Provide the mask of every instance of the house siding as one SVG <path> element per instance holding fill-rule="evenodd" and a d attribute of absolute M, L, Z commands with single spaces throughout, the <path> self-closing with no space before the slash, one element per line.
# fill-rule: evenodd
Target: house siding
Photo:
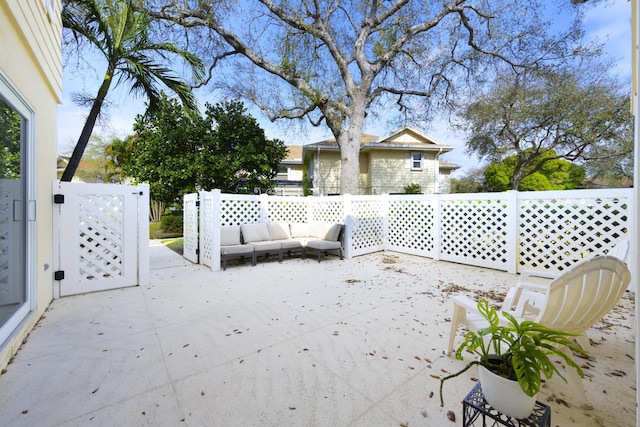
<path fill-rule="evenodd" d="M 433 154 L 423 153 L 423 166 L 422 170 L 413 170 L 405 165 L 405 155 L 412 152 L 409 150 L 378 150 L 370 152 L 371 164 L 370 174 L 373 194 L 396 193 L 404 193 L 404 187 L 410 184 L 419 184 L 423 193 L 434 193 L 435 181 L 434 176 L 438 177 L 438 173 L 435 169 L 437 163 L 434 158 Z"/>
<path fill-rule="evenodd" d="M 0 344 L 0 367 L 4 367 L 53 299 L 53 270 L 47 266 L 54 266 L 52 216 L 53 218 L 52 183 L 56 176 L 56 153 L 57 105 L 62 99 L 62 81 L 60 0 L 48 0 L 53 12 L 51 16 L 46 13 L 44 0 L 0 0 L 0 71 L 12 87 L 35 113 L 33 118 L 35 131 L 34 139 L 35 153 L 29 154 L 35 157 L 36 180 L 35 184 L 36 212 L 35 232 L 37 237 L 34 267 L 28 271 L 35 277 L 35 308 L 14 332 L 7 342 Z"/>

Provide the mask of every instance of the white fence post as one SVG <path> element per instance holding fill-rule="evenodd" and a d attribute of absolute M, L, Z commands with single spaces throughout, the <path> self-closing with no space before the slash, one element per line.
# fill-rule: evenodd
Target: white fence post
<path fill-rule="evenodd" d="M 441 228 L 442 206 L 440 202 L 440 195 L 435 193 L 431 195 L 431 204 L 432 202 L 434 216 L 433 221 L 433 251 L 432 256 L 434 260 L 440 260 L 440 253 L 441 249 L 440 245 L 441 239 Z"/>
<path fill-rule="evenodd" d="M 354 228 L 353 222 L 352 203 L 352 195 L 347 194 L 343 196 L 343 206 L 344 226 L 345 226 L 343 239 L 344 251 L 345 251 L 344 255 L 346 259 L 351 259 L 353 250 L 352 245 L 352 236 Z"/>
<path fill-rule="evenodd" d="M 509 273 L 515 274 L 518 270 L 519 248 L 518 218 L 519 206 L 519 192 L 516 190 L 511 190 L 507 192 L 507 197 L 508 209 L 506 221 L 506 237 L 505 241 L 507 242 L 506 255 L 506 266 Z"/>
<path fill-rule="evenodd" d="M 149 286 L 150 278 L 149 242 L 149 219 L 150 197 L 150 188 L 148 184 L 140 184 L 138 187 L 139 191 L 138 204 L 137 208 L 138 210 L 138 269 L 138 286 Z"/>
<path fill-rule="evenodd" d="M 213 230 L 212 231 L 213 236 L 212 243 L 212 255 L 213 263 L 212 267 L 213 271 L 220 271 L 220 249 L 221 215 L 221 193 L 220 189 L 214 189 L 212 192 L 213 197 L 212 210 L 213 208 L 212 223 Z"/>

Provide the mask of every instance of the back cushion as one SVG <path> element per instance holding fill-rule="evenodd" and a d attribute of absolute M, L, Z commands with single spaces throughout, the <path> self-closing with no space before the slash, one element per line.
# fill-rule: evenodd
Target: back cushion
<path fill-rule="evenodd" d="M 269 231 L 266 223 L 253 223 L 249 224 L 242 224 L 241 227 L 242 235 L 244 239 L 245 243 L 264 241 L 270 240 Z"/>
<path fill-rule="evenodd" d="M 307 237 L 310 235 L 309 232 L 309 224 L 305 223 L 292 223 L 290 227 L 292 237 Z"/>
<path fill-rule="evenodd" d="M 288 224 L 269 222 L 271 223 L 267 223 L 270 239 L 271 240 L 283 240 L 288 239 L 292 236 L 290 236 L 289 228 Z"/>
<path fill-rule="evenodd" d="M 222 226 L 220 236 L 220 246 L 228 246 L 237 245 L 241 244 L 240 237 L 240 226 Z"/>
<path fill-rule="evenodd" d="M 339 236 L 342 226 L 342 224 L 331 224 L 330 225 L 324 237 L 324 240 L 333 241 L 338 241 Z"/>
<path fill-rule="evenodd" d="M 324 222 L 314 221 L 309 224 L 309 236 L 324 239 L 327 231 L 328 225 Z"/>

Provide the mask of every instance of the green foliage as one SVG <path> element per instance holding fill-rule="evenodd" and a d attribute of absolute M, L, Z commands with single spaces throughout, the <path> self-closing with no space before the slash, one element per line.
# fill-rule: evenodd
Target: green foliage
<path fill-rule="evenodd" d="M 207 104 L 204 116 L 187 115 L 175 100 L 169 99 L 165 96 L 160 101 L 157 108 L 137 117 L 134 126 L 137 136 L 126 172 L 139 181 L 149 183 L 153 199 L 170 204 L 181 199 L 182 195 L 200 190 L 208 191 L 217 188 L 225 192 L 247 192 L 256 187 L 264 189 L 273 187 L 272 179 L 276 176 L 279 162 L 286 156 L 286 146 L 282 140 L 268 140 L 254 118 L 248 115 L 242 103 L 234 102 L 213 105 Z"/>
<path fill-rule="evenodd" d="M 467 331 L 463 342 L 456 351 L 455 358 L 463 361 L 463 352 L 468 351 L 477 355 L 479 359 L 473 361 L 460 371 L 441 379 L 440 390 L 441 407 L 443 403 L 442 387 L 446 380 L 456 377 L 474 365 L 479 364 L 505 378 L 517 380 L 526 395 L 533 396 L 539 391 L 541 384 L 541 372 L 549 379 L 555 373 L 566 380 L 550 357 L 557 357 L 563 360 L 565 364 L 574 369 L 583 377 L 584 373 L 578 364 L 564 352 L 563 348 L 583 354 L 587 353 L 573 341 L 575 334 L 548 328 L 536 322 L 526 320 L 521 322 L 507 312 L 501 312 L 507 320 L 507 324 L 501 324 L 497 312 L 485 298 L 478 301 L 478 311 L 489 322 L 488 326 L 475 332 Z M 496 363 L 497 358 L 501 363 Z"/>
<path fill-rule="evenodd" d="M 20 178 L 21 140 L 21 116 L 0 98 L 0 179 L 16 179 Z"/>
<path fill-rule="evenodd" d="M 477 168 L 469 171 L 467 175 L 460 178 L 451 178 L 451 193 L 478 193 L 483 191 L 484 177 L 484 170 L 480 168 Z"/>
<path fill-rule="evenodd" d="M 515 176 L 520 173 L 524 176 L 519 181 L 517 191 L 532 191 L 565 190 L 578 188 L 584 180 L 585 176 L 584 168 L 562 159 L 558 159 L 554 150 L 549 150 L 532 159 L 529 166 L 523 170 L 517 171 L 519 157 L 515 155 L 507 157 L 500 163 L 489 165 L 484 171 L 485 189 L 492 192 L 498 192 L 513 189 Z"/>
<path fill-rule="evenodd" d="M 181 211 L 176 213 L 171 213 L 162 215 L 160 224 L 162 230 L 166 232 L 179 233 L 183 233 L 183 215 Z"/>
<path fill-rule="evenodd" d="M 552 69 L 548 67 L 514 74 L 510 71 L 504 71 L 487 93 L 482 93 L 464 110 L 465 130 L 471 129 L 471 137 L 466 145 L 469 152 L 494 163 L 507 162 L 504 168 L 494 167 L 486 171 L 487 186 L 493 191 L 512 189 L 552 189 L 575 188 L 584 172 L 566 166 L 561 160 L 593 166 L 606 159 L 630 159 L 631 153 L 629 139 L 632 122 L 626 93 L 622 93 L 617 82 L 610 78 L 606 69 L 588 63 L 574 66 L 562 65 Z M 544 176 L 533 176 L 539 172 Z"/>
<path fill-rule="evenodd" d="M 189 84 L 166 67 L 174 57 L 192 69 L 194 78 L 199 81 L 203 75 L 203 64 L 199 58 L 186 50 L 181 49 L 173 42 L 151 40 L 150 19 L 144 9 L 138 7 L 140 2 L 136 0 L 63 0 L 62 21 L 65 32 L 73 36 L 68 39 L 76 42 L 80 46 L 86 45 L 102 55 L 106 65 L 102 82 L 96 96 L 92 98 L 91 108 L 68 165 L 63 174 L 62 181 L 71 181 L 87 146 L 96 121 L 112 84 L 128 83 L 132 94 L 146 96 L 151 108 L 155 107 L 160 97 L 160 86 L 166 87 L 178 96 L 185 108 L 191 111 L 197 111 L 197 103 Z"/>
<path fill-rule="evenodd" d="M 311 183 L 310 172 L 311 156 L 308 152 L 304 154 L 303 165 L 303 176 L 302 180 L 303 196 L 308 196 L 312 195 Z"/>
<path fill-rule="evenodd" d="M 405 194 L 421 194 L 422 190 L 420 185 L 416 183 L 411 183 L 413 184 L 409 184 L 404 187 Z"/>

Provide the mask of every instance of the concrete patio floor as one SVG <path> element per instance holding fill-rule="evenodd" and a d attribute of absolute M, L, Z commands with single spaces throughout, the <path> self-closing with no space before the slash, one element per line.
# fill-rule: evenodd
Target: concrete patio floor
<path fill-rule="evenodd" d="M 403 426 L 462 426 L 462 399 L 473 386 L 474 370 L 445 384 L 445 406 L 440 408 L 438 396 L 439 377 L 458 370 L 466 363 L 443 355 L 450 326 L 450 294 L 484 295 L 500 302 L 505 291 L 516 282 L 517 275 L 388 252 L 378 253 L 342 261 L 333 256 L 319 263 L 314 260 L 259 261 L 258 266 L 230 264 L 226 271 L 212 272 L 208 268 L 192 265 L 159 243 L 151 242 L 151 285 L 62 298 L 55 300 L 0 379 L 0 426 Z M 636 426 L 634 296 L 630 294 L 589 334 L 595 346 L 583 365 L 587 374 L 585 387 L 594 407 L 585 411 L 572 398 L 570 388 L 557 377 L 545 382 L 538 399 L 552 407 L 552 426 Z M 448 421 L 447 411 L 455 412 L 456 422 Z"/>

